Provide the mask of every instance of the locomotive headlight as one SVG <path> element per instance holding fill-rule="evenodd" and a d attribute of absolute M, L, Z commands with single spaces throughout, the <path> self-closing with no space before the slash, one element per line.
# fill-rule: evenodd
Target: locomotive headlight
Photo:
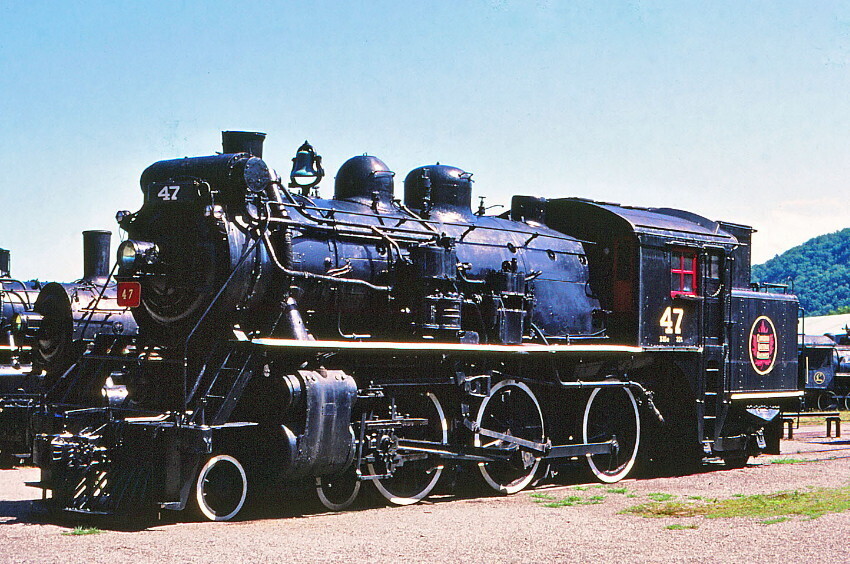
<path fill-rule="evenodd" d="M 19 313 L 14 315 L 11 321 L 11 330 L 13 335 L 18 338 L 31 337 L 35 336 L 40 326 L 43 316 L 34 312 Z"/>
<path fill-rule="evenodd" d="M 119 266 L 119 272 L 126 275 L 137 271 L 145 267 L 158 263 L 159 259 L 159 250 L 155 243 L 142 241 L 128 240 L 121 243 L 118 249 L 117 258 Z"/>

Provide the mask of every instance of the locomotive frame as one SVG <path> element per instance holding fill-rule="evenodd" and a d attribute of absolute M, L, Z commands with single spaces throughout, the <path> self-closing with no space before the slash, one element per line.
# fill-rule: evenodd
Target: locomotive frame
<path fill-rule="evenodd" d="M 113 513 L 147 507 L 181 510 L 191 503 L 205 519 L 227 520 L 240 513 L 250 485 L 315 481 L 319 500 L 333 511 L 348 506 L 368 481 L 392 504 L 416 503 L 433 491 L 445 470 L 459 465 L 473 468 L 494 491 L 510 495 L 528 486 L 550 466 L 572 459 L 585 460 L 592 476 L 605 483 L 621 480 L 642 462 L 687 467 L 712 454 L 738 467 L 758 452 L 778 452 L 781 424 L 778 412 L 797 403 L 796 297 L 750 290 L 749 227 L 712 221 L 681 210 L 637 208 L 573 198 L 551 199 L 515 196 L 511 211 L 498 217 L 472 213 L 470 174 L 441 164 L 414 169 L 405 180 L 405 202 L 394 200 L 391 172 L 375 157 L 354 157 L 339 170 L 334 199 L 322 200 L 286 189 L 262 159 L 262 134 L 224 133 L 225 154 L 155 163 L 141 177 L 145 203 L 137 213 L 119 212 L 119 222 L 131 237 L 119 248 L 118 282 L 138 303 L 139 338 L 104 335 L 60 378 L 37 417 L 36 461 L 42 470 L 41 484 L 61 507 L 80 512 Z"/>

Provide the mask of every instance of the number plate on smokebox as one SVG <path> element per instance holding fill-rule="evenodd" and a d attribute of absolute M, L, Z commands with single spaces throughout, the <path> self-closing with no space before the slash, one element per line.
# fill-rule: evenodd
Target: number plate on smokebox
<path fill-rule="evenodd" d="M 127 282 L 118 282 L 117 299 L 117 303 L 119 307 L 125 307 L 134 308 L 140 306 L 141 292 L 141 284 L 138 282 L 131 281 Z"/>

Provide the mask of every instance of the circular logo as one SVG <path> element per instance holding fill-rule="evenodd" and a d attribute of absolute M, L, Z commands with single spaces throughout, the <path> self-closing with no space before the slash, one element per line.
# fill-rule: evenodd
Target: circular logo
<path fill-rule="evenodd" d="M 749 339 L 749 352 L 751 365 L 758 374 L 764 375 L 768 373 L 773 369 L 776 358 L 777 348 L 777 337 L 774 325 L 770 318 L 763 316 L 759 316 L 754 322 L 751 329 Z"/>
<path fill-rule="evenodd" d="M 814 382 L 819 385 L 820 385 L 824 383 L 826 378 L 824 373 L 820 371 L 817 371 L 813 376 Z"/>

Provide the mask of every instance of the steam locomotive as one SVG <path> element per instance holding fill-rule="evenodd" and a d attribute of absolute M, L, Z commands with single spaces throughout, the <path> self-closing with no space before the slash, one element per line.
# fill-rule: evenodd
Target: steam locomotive
<path fill-rule="evenodd" d="M 825 335 L 800 335 L 798 340 L 799 364 L 799 388 L 805 392 L 804 404 L 807 409 L 815 409 L 823 411 L 836 409 L 840 406 L 850 410 L 850 347 L 845 336 Z"/>
<path fill-rule="evenodd" d="M 514 196 L 510 211 L 496 217 L 472 210 L 471 173 L 441 163 L 415 168 L 405 177 L 403 199 L 395 199 L 393 172 L 376 156 L 360 155 L 346 161 L 335 176 L 333 199 L 320 199 L 314 191 L 323 174 L 321 159 L 306 141 L 297 151 L 287 186 L 262 158 L 263 133 L 224 132 L 222 154 L 156 162 L 140 176 L 144 202 L 138 212 L 121 211 L 116 218 L 128 237 L 117 250 L 118 305 L 132 307 L 139 335 L 99 334 L 87 352 L 56 381 L 36 419 L 35 459 L 45 488 L 60 508 L 89 513 L 134 513 L 143 508 L 181 510 L 191 505 L 204 519 L 228 520 L 240 513 L 248 492 L 298 482 L 314 483 L 320 502 L 334 511 L 348 506 L 367 483 L 393 504 L 411 504 L 427 497 L 450 469 L 468 470 L 498 493 L 520 492 L 550 467 L 580 462 L 602 483 L 620 481 L 641 464 L 683 466 L 715 455 L 738 467 L 760 452 L 778 452 L 781 424 L 778 412 L 797 403 L 796 297 L 755 291 L 750 288 L 750 228 L 668 208 L 638 208 L 581 199 Z"/>
<path fill-rule="evenodd" d="M 6 357 L 0 360 L 0 457 L 25 458 L 32 449 L 32 439 L 29 419 L 42 395 L 92 342 L 98 333 L 135 335 L 136 325 L 129 309 L 116 306 L 117 288 L 115 281 L 109 283 L 110 245 L 111 231 L 84 231 L 84 273 L 82 278 L 72 283 L 41 283 L 37 281 L 23 282 L 8 278 L 8 266 L 4 271 L 0 301 L 2 308 L 0 327 L 5 338 L 2 350 Z M 8 252 L 0 264 L 8 264 Z"/>
<path fill-rule="evenodd" d="M 15 461 L 12 455 L 28 452 L 31 443 L 27 441 L 27 423 L 29 412 L 27 408 L 33 403 L 41 384 L 41 379 L 32 373 L 30 363 L 32 344 L 24 339 L 17 338 L 13 328 L 13 319 L 24 312 L 31 311 L 40 289 L 40 283 L 36 281 L 24 281 L 12 278 L 10 265 L 11 261 L 11 253 L 5 249 L 0 249 L 0 466 Z"/>

